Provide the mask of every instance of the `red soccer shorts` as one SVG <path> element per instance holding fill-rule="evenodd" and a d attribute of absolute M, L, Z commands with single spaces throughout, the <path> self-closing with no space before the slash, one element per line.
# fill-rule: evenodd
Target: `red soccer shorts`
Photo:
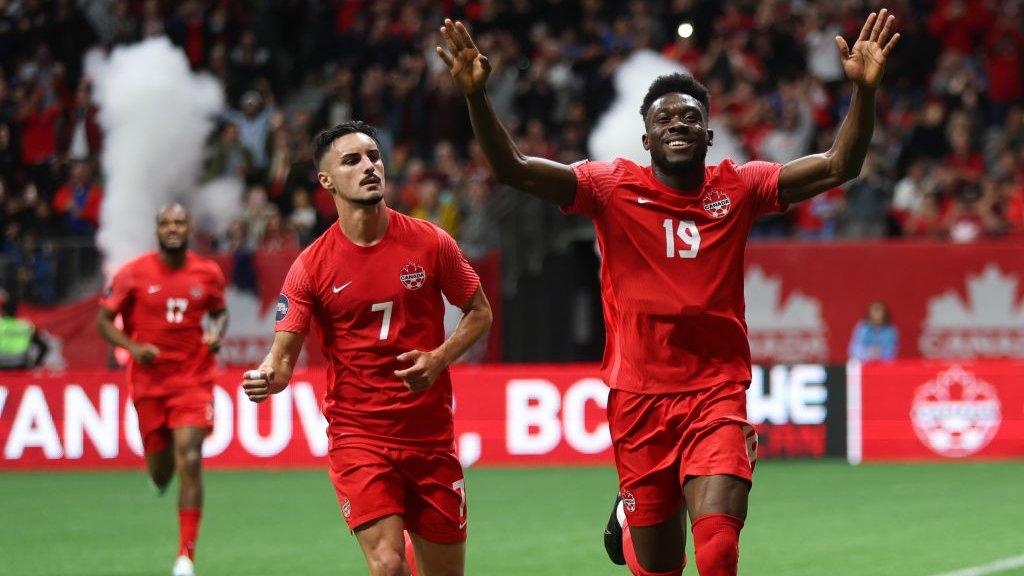
<path fill-rule="evenodd" d="M 648 526 L 661 523 L 677 512 L 683 502 L 682 486 L 688 477 L 727 474 L 750 481 L 756 457 L 756 435 L 746 419 L 746 391 L 743 384 L 728 382 L 690 393 L 664 394 L 639 394 L 614 389 L 610 392 L 607 411 L 616 464 L 620 481 L 620 491 L 629 525 Z"/>
<path fill-rule="evenodd" d="M 205 428 L 208 432 L 212 430 L 214 413 L 211 390 L 200 389 L 170 396 L 140 398 L 133 400 L 138 417 L 139 429 L 146 455 L 160 452 L 172 444 L 171 430 L 186 427 Z"/>
<path fill-rule="evenodd" d="M 431 451 L 382 447 L 366 445 L 341 445 L 332 447 L 329 454 L 329 471 L 343 515 L 350 528 L 355 530 L 374 520 L 393 514 L 402 515 L 406 529 L 433 543 L 450 544 L 465 542 L 467 535 L 467 515 L 465 483 L 462 469 L 454 451 Z"/>

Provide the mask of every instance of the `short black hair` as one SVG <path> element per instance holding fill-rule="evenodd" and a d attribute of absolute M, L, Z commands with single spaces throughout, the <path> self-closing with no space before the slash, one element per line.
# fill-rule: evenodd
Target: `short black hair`
<path fill-rule="evenodd" d="M 343 136 L 354 133 L 362 133 L 372 138 L 376 144 L 380 147 L 380 142 L 377 136 L 377 130 L 371 125 L 362 121 L 356 120 L 351 120 L 337 125 L 331 128 L 323 130 L 316 135 L 313 142 L 314 146 L 313 158 L 315 165 L 318 165 L 335 140 Z"/>
<path fill-rule="evenodd" d="M 655 100 L 669 93 L 679 93 L 689 95 L 696 99 L 703 107 L 706 116 L 710 111 L 710 99 L 708 89 L 688 73 L 674 73 L 660 76 L 652 82 L 644 98 L 640 108 L 641 115 L 644 119 Z"/>

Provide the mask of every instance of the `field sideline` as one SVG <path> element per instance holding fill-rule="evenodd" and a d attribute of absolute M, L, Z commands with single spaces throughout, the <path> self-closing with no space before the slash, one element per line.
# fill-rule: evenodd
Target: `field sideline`
<path fill-rule="evenodd" d="M 741 539 L 741 575 L 835 576 L 874 575 L 929 576 L 1024 555 L 1024 539 L 1020 525 L 1024 510 L 1019 494 L 1024 462 L 994 463 L 849 466 L 840 462 L 763 462 L 758 465 L 749 520 Z M 175 495 L 155 497 L 141 472 L 56 473 L 0 473 L 0 575 L 167 576 L 177 546 Z M 467 473 L 470 514 L 468 575 L 625 575 L 629 572 L 607 562 L 599 539 L 616 487 L 611 468 L 548 468 L 544 469 L 473 469 Z M 300 574 L 305 576 L 366 574 L 362 557 L 344 525 L 324 470 L 309 471 L 207 472 L 207 508 L 198 549 L 197 570 L 200 576 Z M 1024 567 L 992 572 L 1001 575 L 1024 575 Z M 696 575 L 691 549 L 685 574 Z"/>

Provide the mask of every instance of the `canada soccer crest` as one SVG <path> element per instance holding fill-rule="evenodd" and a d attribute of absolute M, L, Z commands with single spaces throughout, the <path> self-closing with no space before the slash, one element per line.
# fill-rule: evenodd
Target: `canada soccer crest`
<path fill-rule="evenodd" d="M 635 512 L 636 506 L 636 501 L 634 496 L 629 490 L 624 490 L 620 493 L 620 497 L 622 501 L 623 507 L 625 511 L 631 513 Z"/>
<path fill-rule="evenodd" d="M 968 456 L 982 450 L 993 439 L 1001 424 L 1001 409 L 996 389 L 992 384 L 979 379 L 973 374 L 958 366 L 953 366 L 930 381 L 920 386 L 915 393 L 910 414 L 914 429 L 921 441 L 936 453 L 946 457 L 957 458 Z"/>
<path fill-rule="evenodd" d="M 413 262 L 404 265 L 400 272 L 400 281 L 408 290 L 416 290 L 422 287 L 425 283 L 427 275 L 423 267 Z"/>
<path fill-rule="evenodd" d="M 706 211 L 713 217 L 717 219 L 726 216 L 730 210 L 731 206 L 731 200 L 725 193 L 717 189 L 711 189 L 701 198 L 701 203 Z"/>
<path fill-rule="evenodd" d="M 345 518 L 350 518 L 351 514 L 351 503 L 349 499 L 345 497 L 342 507 L 342 513 Z"/>

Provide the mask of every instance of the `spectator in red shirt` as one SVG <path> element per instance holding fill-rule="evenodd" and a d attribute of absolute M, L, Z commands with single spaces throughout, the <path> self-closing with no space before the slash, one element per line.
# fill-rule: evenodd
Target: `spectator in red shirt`
<path fill-rule="evenodd" d="M 57 191 L 53 201 L 54 212 L 63 218 L 69 232 L 75 234 L 90 234 L 95 231 L 98 225 L 99 213 L 103 195 L 102 188 L 92 181 L 90 166 L 85 162 L 76 162 L 72 164 L 68 182 Z"/>

